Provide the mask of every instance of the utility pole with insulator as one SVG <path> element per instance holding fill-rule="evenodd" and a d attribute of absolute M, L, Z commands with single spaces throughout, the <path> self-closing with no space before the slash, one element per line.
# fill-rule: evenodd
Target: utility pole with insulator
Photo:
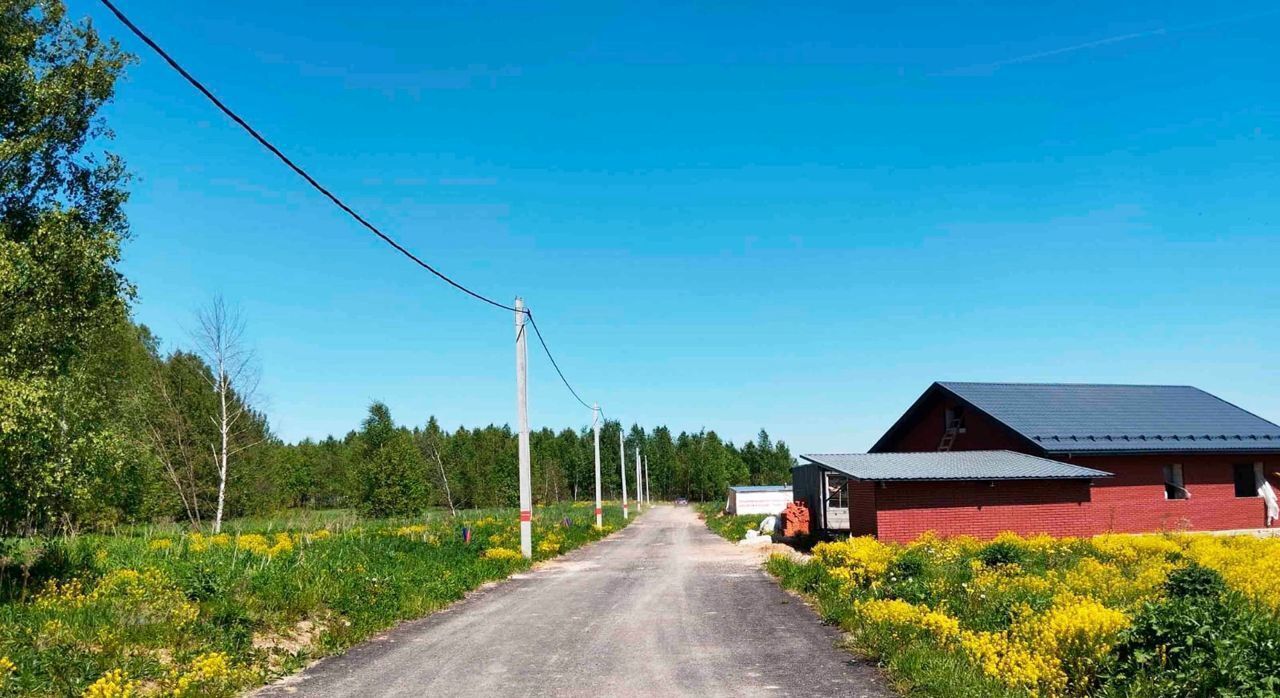
<path fill-rule="evenodd" d="M 527 336 L 525 329 L 527 317 L 522 299 L 517 297 L 514 304 L 515 313 L 517 387 L 518 435 L 518 462 L 521 553 L 526 558 L 532 558 L 531 523 L 532 507 L 529 424 L 527 410 Z"/>
<path fill-rule="evenodd" d="M 622 490 L 622 511 L 624 520 L 629 519 L 626 470 L 625 447 L 625 437 L 622 431 L 620 420 L 619 425 L 620 431 L 619 436 L 620 458 L 620 466 Z"/>
<path fill-rule="evenodd" d="M 595 524 L 598 529 L 602 526 L 601 476 L 600 441 L 600 409 L 597 402 L 593 406 L 594 457 L 595 495 Z"/>

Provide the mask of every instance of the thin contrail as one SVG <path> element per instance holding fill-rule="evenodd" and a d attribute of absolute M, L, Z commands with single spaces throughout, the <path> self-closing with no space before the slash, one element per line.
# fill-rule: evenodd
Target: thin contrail
<path fill-rule="evenodd" d="M 1118 35 L 1053 49 L 1026 54 L 988 63 L 971 65 L 942 71 L 936 75 L 980 75 L 992 73 L 1002 67 L 1029 62 L 1053 56 L 1085 50 L 1111 44 L 1174 33 L 1206 28 L 1223 24 L 1250 20 L 1279 14 L 1280 8 L 1267 11 L 1224 18 L 1170 28 L 1162 27 L 1149 30 Z"/>

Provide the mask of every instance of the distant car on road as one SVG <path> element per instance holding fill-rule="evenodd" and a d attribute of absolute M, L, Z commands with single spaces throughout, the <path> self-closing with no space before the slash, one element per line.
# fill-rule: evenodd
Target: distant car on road
<path fill-rule="evenodd" d="M 688 506 L 689 503 L 687 499 L 688 498 L 680 497 L 674 500 L 675 506 Z"/>

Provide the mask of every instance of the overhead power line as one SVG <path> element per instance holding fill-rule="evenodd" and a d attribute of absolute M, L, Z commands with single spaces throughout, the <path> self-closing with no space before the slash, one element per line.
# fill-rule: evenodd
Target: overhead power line
<path fill-rule="evenodd" d="M 174 70 L 203 95 L 217 108 L 312 187 L 362 226 L 374 234 L 401 254 L 454 288 L 489 305 L 509 311 L 524 313 L 532 324 L 544 352 L 567 389 L 584 408 L 593 409 L 581 397 L 568 381 L 549 348 L 529 308 L 518 309 L 483 295 L 461 284 L 415 255 L 357 212 L 286 155 L 243 118 L 214 95 L 211 90 L 189 72 L 155 41 L 143 31 L 109 0 L 101 0 L 102 4 L 128 29 L 158 55 Z"/>
<path fill-rule="evenodd" d="M 496 307 L 511 311 L 515 308 L 485 296 L 462 285 L 412 253 L 358 213 L 287 156 L 240 116 L 226 105 L 126 16 L 109 0 L 101 0 L 108 10 L 118 18 L 133 34 L 146 44 L 187 81 L 200 92 L 221 111 L 310 185 L 364 227 L 376 235 L 400 253 L 448 284 L 474 298 Z"/>
<path fill-rule="evenodd" d="M 585 402 L 571 385 L 558 365 L 547 344 L 530 310 L 526 308 L 525 312 L 533 328 L 538 339 L 553 367 L 566 387 L 577 401 L 584 407 L 589 410 L 594 408 Z"/>

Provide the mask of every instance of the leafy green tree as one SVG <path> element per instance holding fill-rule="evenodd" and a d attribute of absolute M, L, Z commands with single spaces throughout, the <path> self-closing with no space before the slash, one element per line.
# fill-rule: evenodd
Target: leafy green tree
<path fill-rule="evenodd" d="M 117 269 L 121 241 L 129 234 L 123 212 L 125 172 L 114 155 L 91 152 L 90 145 L 110 136 L 100 115 L 129 59 L 114 42 L 103 42 L 89 24 L 67 22 L 63 5 L 55 0 L 0 0 L 0 463 L 0 532 L 26 532 L 48 528 L 75 528 L 89 511 L 100 509 L 94 486 L 117 479 L 133 455 L 129 436 L 112 423 L 109 402 L 86 354 L 125 317 L 131 289 Z"/>

